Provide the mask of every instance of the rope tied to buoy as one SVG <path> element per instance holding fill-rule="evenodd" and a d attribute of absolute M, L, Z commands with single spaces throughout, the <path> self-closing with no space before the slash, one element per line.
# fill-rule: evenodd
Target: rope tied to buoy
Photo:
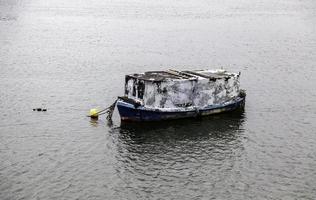
<path fill-rule="evenodd" d="M 87 116 L 93 118 L 97 119 L 99 115 L 107 114 L 106 118 L 109 122 L 110 120 L 111 122 L 112 118 L 115 108 L 115 106 L 117 102 L 117 100 L 115 100 L 115 102 L 110 105 L 110 106 L 106 108 L 101 110 L 102 111 L 97 111 L 97 109 L 91 109 L 90 111 L 90 115 Z"/>

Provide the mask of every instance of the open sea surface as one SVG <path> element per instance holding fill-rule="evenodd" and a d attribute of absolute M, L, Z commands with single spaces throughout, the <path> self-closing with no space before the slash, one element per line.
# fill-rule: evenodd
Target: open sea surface
<path fill-rule="evenodd" d="M 0 0 L 0 200 L 57 200 L 153 199 L 316 199 L 316 0 L 108 0 Z M 247 90 L 246 106 L 244 112 L 237 112 L 197 119 L 189 119 L 158 123 L 136 124 L 121 124 L 117 111 L 114 115 L 113 124 L 108 124 L 104 116 L 97 121 L 92 121 L 86 117 L 90 109 L 96 107 L 105 108 L 124 92 L 124 75 L 129 73 L 159 70 L 217 69 L 222 67 L 230 71 L 241 72 L 241 87 Z M 37 107 L 47 108 L 48 112 L 35 112 L 31 110 Z"/>

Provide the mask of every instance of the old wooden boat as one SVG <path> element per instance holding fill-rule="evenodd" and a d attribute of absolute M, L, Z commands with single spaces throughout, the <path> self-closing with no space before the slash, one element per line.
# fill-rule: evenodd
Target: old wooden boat
<path fill-rule="evenodd" d="M 165 71 L 151 71 L 143 73 L 126 75 L 125 80 L 125 92 L 124 96 L 118 97 L 117 106 L 122 121 L 155 121 L 175 119 L 193 117 L 197 117 L 231 111 L 244 107 L 246 93 L 240 89 L 240 73 L 230 73 L 224 70 L 206 70 L 184 71 L 169 70 Z"/>

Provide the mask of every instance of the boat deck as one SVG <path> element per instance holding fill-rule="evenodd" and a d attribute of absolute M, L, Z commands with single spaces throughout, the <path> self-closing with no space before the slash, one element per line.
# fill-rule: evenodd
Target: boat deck
<path fill-rule="evenodd" d="M 140 80 L 151 81 L 161 81 L 173 79 L 177 80 L 186 79 L 194 79 L 203 78 L 213 80 L 232 77 L 230 76 L 234 75 L 223 70 L 211 71 L 205 70 L 201 70 L 187 71 L 189 70 L 183 71 L 171 70 L 168 70 L 164 71 L 150 71 L 143 73 L 126 75 L 129 77 L 135 78 Z"/>

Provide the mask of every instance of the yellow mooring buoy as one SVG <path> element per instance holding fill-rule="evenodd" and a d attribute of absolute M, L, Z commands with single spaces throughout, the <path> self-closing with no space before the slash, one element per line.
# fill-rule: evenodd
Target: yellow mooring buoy
<path fill-rule="evenodd" d="M 111 121 L 112 120 L 112 116 L 114 111 L 117 100 L 115 100 L 115 102 L 108 107 L 104 109 L 100 110 L 96 109 L 97 108 L 90 109 L 90 114 L 86 117 L 90 117 L 91 119 L 95 119 L 97 120 L 99 116 L 100 115 L 107 114 L 107 120 Z"/>
<path fill-rule="evenodd" d="M 94 119 L 98 119 L 99 113 L 97 109 L 95 107 L 94 109 L 90 109 L 90 117 Z"/>

